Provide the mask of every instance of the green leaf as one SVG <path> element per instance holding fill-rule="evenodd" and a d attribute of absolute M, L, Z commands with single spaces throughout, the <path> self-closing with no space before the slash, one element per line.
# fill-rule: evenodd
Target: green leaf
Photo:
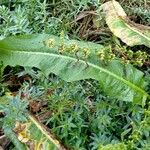
<path fill-rule="evenodd" d="M 76 43 L 80 51 L 87 47 L 89 48 L 91 53 L 86 61 L 80 55 L 80 60 L 76 60 L 79 58 L 74 58 L 75 55 L 71 55 L 67 53 L 59 54 L 58 51 L 61 42 L 60 38 L 54 36 L 42 34 L 43 35 L 27 35 L 7 38 L 1 41 L 0 42 L 0 61 L 3 61 L 4 66 L 9 65 L 14 66 L 18 65 L 25 66 L 29 66 L 36 67 L 40 69 L 48 75 L 49 73 L 53 73 L 59 76 L 66 81 L 70 82 L 85 79 L 94 79 L 100 81 L 100 86 L 107 95 L 117 98 L 121 100 L 133 102 L 139 104 L 144 104 L 146 100 L 149 96 L 144 90 L 145 84 L 143 77 L 143 73 L 130 65 L 125 65 L 116 60 L 106 63 L 99 60 L 96 53 L 104 48 L 100 45 L 96 44 L 87 42 L 83 42 L 72 40 L 64 40 L 65 47 L 69 47 L 71 43 Z M 55 41 L 55 46 L 50 45 L 47 41 L 51 41 Z"/>
<path fill-rule="evenodd" d="M 114 35 L 118 37 L 125 43 L 130 46 L 139 45 L 144 45 L 148 47 L 150 47 L 150 27 L 149 27 L 142 25 L 137 24 L 129 20 L 126 14 L 123 9 L 117 1 L 113 0 L 108 2 L 107 2 L 102 5 L 102 7 L 105 13 L 106 22 L 108 26 Z"/>

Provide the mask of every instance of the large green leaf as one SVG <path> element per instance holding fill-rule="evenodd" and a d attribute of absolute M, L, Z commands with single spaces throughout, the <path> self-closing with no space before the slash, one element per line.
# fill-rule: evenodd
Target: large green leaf
<path fill-rule="evenodd" d="M 76 40 L 65 40 L 64 42 L 66 47 L 74 43 L 78 44 L 78 49 L 81 51 L 87 47 L 88 47 L 91 53 L 88 58 L 85 62 L 83 57 L 78 62 L 76 57 L 75 59 L 74 56 L 66 53 L 62 54 L 57 53 L 61 42 L 60 38 L 54 36 L 48 35 L 42 34 L 44 35 L 27 35 L 7 38 L 1 41 L 0 42 L 0 61 L 3 61 L 4 66 L 9 65 L 14 66 L 18 65 L 25 66 L 32 66 L 36 67 L 40 69 L 48 75 L 50 72 L 55 74 L 59 76 L 63 79 L 67 81 L 75 81 L 83 79 L 89 79 L 89 78 L 97 80 L 100 82 L 100 85 L 104 92 L 110 96 L 126 101 L 128 101 L 140 104 L 144 104 L 146 99 L 150 96 L 144 91 L 145 85 L 143 78 L 143 73 L 130 65 L 121 64 L 118 60 L 114 60 L 110 62 L 106 63 L 99 60 L 96 53 L 104 48 L 100 45 L 92 43 L 75 41 Z M 55 46 L 51 46 L 47 41 L 55 41 Z"/>
<path fill-rule="evenodd" d="M 107 2 L 106 3 L 102 5 L 103 11 L 104 9 L 106 21 L 108 26 L 114 35 L 118 37 L 124 42 L 128 45 L 130 46 L 139 45 L 144 45 L 148 47 L 150 47 L 150 27 L 149 27 L 142 25 L 137 24 L 133 22 L 128 19 L 126 14 L 118 2 L 114 0 Z"/>

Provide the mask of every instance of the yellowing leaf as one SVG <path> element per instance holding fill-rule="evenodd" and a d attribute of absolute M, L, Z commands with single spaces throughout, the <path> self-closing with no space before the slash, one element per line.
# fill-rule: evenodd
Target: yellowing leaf
<path fill-rule="evenodd" d="M 126 14 L 121 6 L 117 1 L 113 0 L 112 1 L 106 2 L 106 3 L 102 5 L 102 7 L 105 13 L 106 22 L 108 26 L 115 36 L 119 37 L 123 42 L 130 46 L 139 45 L 144 45 L 148 47 L 150 47 L 150 27 L 149 27 L 142 25 L 137 24 L 128 19 L 127 15 Z"/>
<path fill-rule="evenodd" d="M 52 134 L 46 130 L 46 128 L 37 121 L 33 116 L 29 115 L 29 118 L 28 122 L 24 123 L 16 122 L 16 124 L 14 130 L 15 133 L 19 141 L 25 145 L 26 147 L 26 149 L 35 150 L 65 150 L 65 148 L 60 144 L 58 140 L 56 140 Z"/>

